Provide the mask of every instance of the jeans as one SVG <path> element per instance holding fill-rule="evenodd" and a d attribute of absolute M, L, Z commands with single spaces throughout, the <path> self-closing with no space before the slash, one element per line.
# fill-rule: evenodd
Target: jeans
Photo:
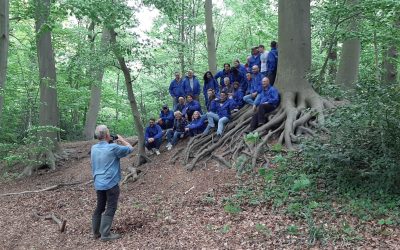
<path fill-rule="evenodd" d="M 152 143 L 149 143 L 147 140 L 145 143 L 145 147 L 149 150 L 151 150 L 153 148 L 159 149 L 161 144 L 162 144 L 162 138 L 157 138 L 159 139 L 155 139 Z"/>
<path fill-rule="evenodd" d="M 113 187 L 113 188 L 106 190 L 96 190 L 97 198 L 97 206 L 93 214 L 93 217 L 100 217 L 103 213 L 104 211 L 104 215 L 107 216 L 113 217 L 115 213 L 117 208 L 120 191 L 119 185 L 118 184 Z M 107 209 L 106 207 L 107 204 Z"/>
<path fill-rule="evenodd" d="M 257 94 L 256 98 L 253 100 L 252 94 L 248 94 L 250 95 L 247 95 L 243 97 L 243 101 L 247 103 L 247 104 L 254 105 L 257 101 L 258 100 L 262 97 L 261 96 L 260 94 Z"/>
<path fill-rule="evenodd" d="M 208 124 L 207 127 L 203 133 L 204 134 L 208 134 L 210 129 L 214 127 L 215 127 L 215 121 L 218 121 L 217 135 L 222 135 L 224 128 L 225 125 L 229 122 L 229 118 L 225 117 L 219 118 L 218 114 L 216 114 L 212 112 L 208 112 L 207 115 L 208 120 Z"/>
<path fill-rule="evenodd" d="M 171 96 L 173 103 L 173 108 L 174 112 L 176 109 L 177 103 L 178 105 L 178 98 L 174 97 Z"/>
<path fill-rule="evenodd" d="M 177 142 L 181 137 L 181 136 L 185 134 L 185 132 L 182 132 L 174 131 L 171 129 L 167 131 L 167 141 L 173 145 L 174 146 L 175 146 Z"/>

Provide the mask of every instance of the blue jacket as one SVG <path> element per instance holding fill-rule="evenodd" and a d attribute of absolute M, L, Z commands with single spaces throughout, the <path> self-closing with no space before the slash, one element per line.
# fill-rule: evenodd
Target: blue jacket
<path fill-rule="evenodd" d="M 187 127 L 189 128 L 189 132 L 191 132 L 191 134 L 195 135 L 199 134 L 203 132 L 206 126 L 204 122 L 204 120 L 199 117 L 198 119 L 193 119 Z"/>
<path fill-rule="evenodd" d="M 249 87 L 249 93 L 251 94 L 256 92 L 259 93 L 262 91 L 262 79 L 264 76 L 260 73 L 255 74 L 257 75 L 253 74 L 252 76 L 251 83 Z"/>
<path fill-rule="evenodd" d="M 189 110 L 194 112 L 195 111 L 199 111 L 202 115 L 202 112 L 201 107 L 199 102 L 195 100 L 190 101 L 192 102 L 187 102 L 185 108 L 183 110 L 182 114 L 185 115 L 186 115 Z"/>
<path fill-rule="evenodd" d="M 277 68 L 278 60 L 278 52 L 277 48 L 272 48 L 270 52 L 268 53 L 267 62 L 267 74 L 269 74 L 275 72 L 276 72 Z"/>
<path fill-rule="evenodd" d="M 251 55 L 248 60 L 248 64 L 249 70 L 252 70 L 252 68 L 255 64 L 256 65 L 261 69 L 261 63 L 260 54 L 256 55 L 258 56 Z"/>
<path fill-rule="evenodd" d="M 234 105 L 234 101 L 231 99 L 226 99 L 226 101 L 222 103 L 220 100 L 214 100 L 212 103 L 211 112 L 218 114 L 219 118 L 221 118 L 225 117 L 230 118 L 231 114 L 231 110 L 235 108 Z"/>
<path fill-rule="evenodd" d="M 205 101 L 206 107 L 209 104 L 207 92 L 208 89 L 213 89 L 215 90 L 215 94 L 218 95 L 219 93 L 219 87 L 217 82 L 214 78 L 207 82 L 204 82 L 203 91 L 203 93 Z"/>
<path fill-rule="evenodd" d="M 243 107 L 244 103 L 243 99 L 244 95 L 243 90 L 239 88 L 240 89 L 234 89 L 233 96 L 232 94 L 232 99 L 234 102 L 234 108 L 238 108 L 239 109 Z"/>
<path fill-rule="evenodd" d="M 155 125 L 153 127 L 149 126 L 146 128 L 145 135 L 145 141 L 146 141 L 150 138 L 152 138 L 157 139 L 162 138 L 162 131 L 161 127 L 157 124 L 153 124 Z"/>
<path fill-rule="evenodd" d="M 110 189 L 119 183 L 121 179 L 120 158 L 127 156 L 127 155 L 133 151 L 130 147 L 122 146 L 115 143 L 110 143 L 103 141 L 91 146 L 91 155 L 92 175 L 94 179 L 94 185 L 96 190 L 106 190 Z"/>
<path fill-rule="evenodd" d="M 171 96 L 177 99 L 177 98 L 181 97 L 185 97 L 185 91 L 184 91 L 182 79 L 179 82 L 179 84 L 175 79 L 171 81 L 169 88 L 169 92 Z"/>
<path fill-rule="evenodd" d="M 185 109 L 186 104 L 181 104 L 179 102 L 176 106 L 174 111 L 178 111 L 183 112 L 184 107 Z"/>
<path fill-rule="evenodd" d="M 247 71 L 245 66 L 242 64 L 241 64 L 236 68 L 238 69 L 241 74 L 242 72 L 242 75 L 246 75 Z"/>
<path fill-rule="evenodd" d="M 272 86 L 270 86 L 266 89 L 263 89 L 261 93 L 260 94 L 260 98 L 256 99 L 256 102 L 254 103 L 256 106 L 260 106 L 259 105 L 267 102 L 276 108 L 279 104 L 280 98 L 277 89 Z"/>
<path fill-rule="evenodd" d="M 164 123 L 167 121 L 171 122 L 171 124 L 174 120 L 174 115 L 173 111 L 169 110 L 168 111 L 167 113 L 164 113 L 163 110 L 161 110 L 159 118 L 161 118 Z"/>
<path fill-rule="evenodd" d="M 183 81 L 183 87 L 185 95 L 186 96 L 190 94 L 195 96 L 199 96 L 200 94 L 200 84 L 196 76 L 193 76 L 193 90 L 190 85 L 190 81 L 187 75 Z"/>
<path fill-rule="evenodd" d="M 233 82 L 233 75 L 231 71 L 227 72 L 224 69 L 220 71 L 213 77 L 217 80 L 220 79 L 220 84 L 222 88 L 225 87 L 224 80 L 225 77 L 228 77 L 230 80 L 232 84 Z"/>

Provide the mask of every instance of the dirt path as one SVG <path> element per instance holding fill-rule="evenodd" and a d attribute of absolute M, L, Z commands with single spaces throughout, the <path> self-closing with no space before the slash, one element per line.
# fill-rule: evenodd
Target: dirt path
<path fill-rule="evenodd" d="M 106 244 L 91 238 L 90 218 L 95 205 L 95 193 L 92 184 L 70 186 L 47 192 L 1 197 L 0 218 L 0 249 L 202 249 L 242 249 L 307 248 L 306 237 L 287 234 L 287 227 L 291 222 L 286 216 L 274 214 L 270 208 L 257 206 L 244 207 L 239 214 L 226 213 L 223 207 L 224 199 L 233 194 L 237 186 L 237 181 L 234 170 L 227 169 L 216 165 L 210 165 L 199 168 L 192 172 L 187 172 L 181 164 L 169 165 L 169 154 L 163 152 L 160 156 L 152 158 L 154 163 L 144 165 L 141 169 L 144 174 L 137 182 L 122 185 L 120 201 L 113 228 L 124 236 L 120 239 Z M 40 189 L 64 182 L 86 182 L 91 180 L 88 151 L 92 142 L 67 143 L 63 146 L 71 153 L 71 158 L 54 172 L 38 175 L 11 183 L 0 183 L 0 193 L 15 192 Z M 32 215 L 36 211 L 43 215 L 52 213 L 67 219 L 67 228 L 65 233 L 58 233 L 56 225 L 49 221 L 35 219 Z M 122 162 L 123 170 L 132 163 L 133 158 L 125 158 Z M 174 148 L 172 153 L 183 148 Z"/>

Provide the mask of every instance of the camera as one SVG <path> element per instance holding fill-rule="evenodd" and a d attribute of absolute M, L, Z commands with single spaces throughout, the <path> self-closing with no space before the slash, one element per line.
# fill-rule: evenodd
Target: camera
<path fill-rule="evenodd" d="M 117 135 L 111 135 L 110 133 L 111 140 L 110 138 L 109 143 L 112 143 L 119 138 L 118 137 Z"/>

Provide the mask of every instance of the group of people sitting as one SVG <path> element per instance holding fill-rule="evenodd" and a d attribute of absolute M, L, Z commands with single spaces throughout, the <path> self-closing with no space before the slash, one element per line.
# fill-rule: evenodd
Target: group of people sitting
<path fill-rule="evenodd" d="M 254 112 L 248 131 L 252 131 L 267 122 L 266 114 L 277 108 L 280 102 L 280 96 L 277 89 L 273 87 L 276 78 L 278 58 L 277 43 L 272 40 L 270 52 L 265 51 L 264 45 L 252 48 L 252 53 L 247 59 L 246 65 L 241 64 L 237 58 L 233 62 L 233 67 L 228 63 L 224 63 L 224 68 L 213 76 L 212 72 L 208 71 L 203 75 L 203 92 L 206 111 L 203 113 L 199 99 L 201 88 L 200 83 L 192 70 L 188 70 L 186 78 L 182 79 L 179 72 L 175 72 L 175 78 L 170 82 L 169 92 L 173 100 L 173 110 L 169 109 L 168 105 L 163 106 L 158 120 L 151 118 L 145 132 L 145 145 L 148 150 L 159 155 L 159 149 L 162 143 L 162 138 L 165 133 L 168 143 L 166 147 L 169 151 L 177 144 L 178 140 L 187 136 L 206 135 L 217 126 L 216 136 L 214 138 L 215 143 L 222 137 L 225 125 L 230 121 L 231 114 L 237 111 L 247 104 L 252 105 Z"/>

